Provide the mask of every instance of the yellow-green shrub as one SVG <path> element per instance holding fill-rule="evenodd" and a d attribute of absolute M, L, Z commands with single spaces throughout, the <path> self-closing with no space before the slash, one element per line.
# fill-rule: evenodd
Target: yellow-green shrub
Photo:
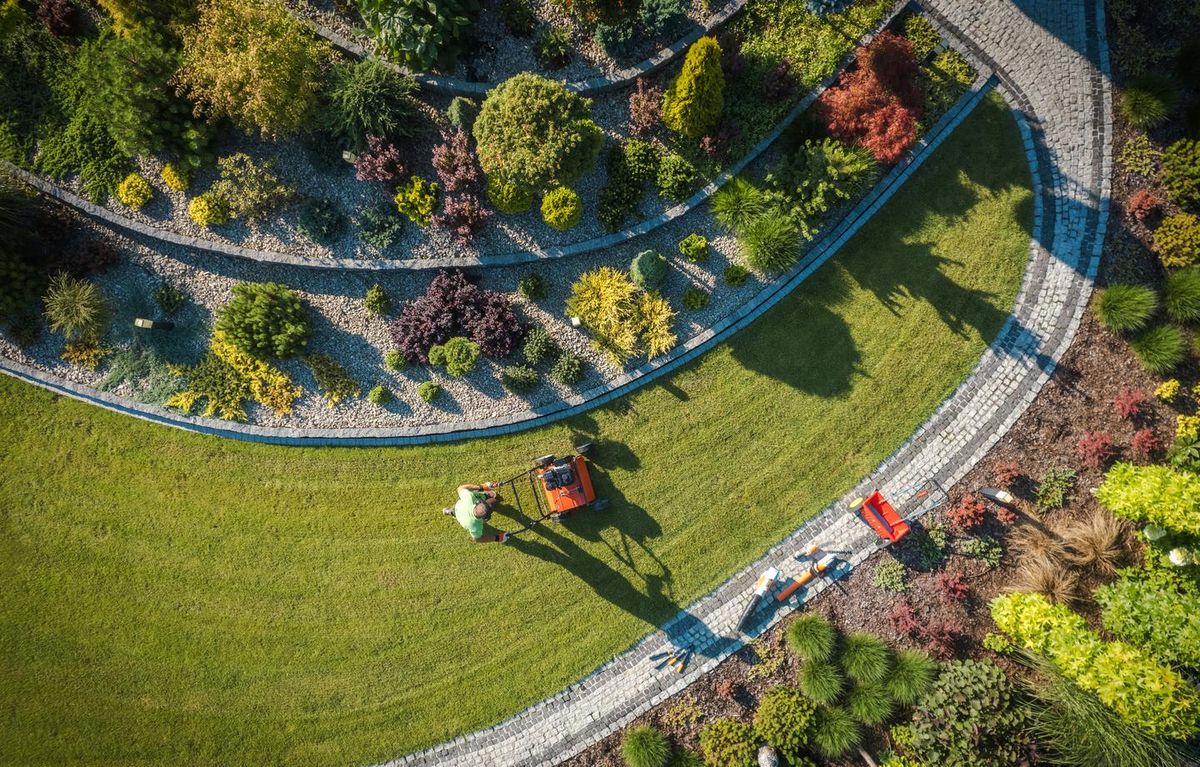
<path fill-rule="evenodd" d="M 578 194 L 570 188 L 564 187 L 557 187 L 546 194 L 543 198 L 541 206 L 541 211 L 544 221 L 553 228 L 560 231 L 565 231 L 579 224 L 582 216 L 582 205 Z"/>
<path fill-rule="evenodd" d="M 640 290 L 625 273 L 611 267 L 603 267 L 583 274 L 572 286 L 572 295 L 568 298 L 566 307 L 568 314 L 579 317 L 581 322 L 593 335 L 593 345 L 620 365 L 640 353 L 652 358 L 672 348 L 677 340 L 671 329 L 675 313 L 667 301 L 656 292 Z"/>
<path fill-rule="evenodd" d="M 153 198 L 153 190 L 147 179 L 136 173 L 130 173 L 117 187 L 117 198 L 123 204 L 136 211 L 140 209 Z"/>
<path fill-rule="evenodd" d="M 689 49 L 679 76 L 664 95 L 663 108 L 663 122 L 671 130 L 691 138 L 700 138 L 718 124 L 723 108 L 724 75 L 721 66 L 721 48 L 714 37 L 706 36 L 696 41 Z"/>
<path fill-rule="evenodd" d="M 1200 515 L 1196 514 L 1200 506 L 1200 476 L 1161 465 L 1139 466 L 1127 463 L 1117 463 L 1107 473 L 1104 481 L 1096 491 L 1096 499 L 1115 515 L 1139 523 L 1149 522 L 1182 534 L 1200 537 Z"/>
<path fill-rule="evenodd" d="M 230 213 L 227 207 L 219 197 L 210 193 L 206 193 L 193 198 L 189 203 L 188 208 L 189 218 L 198 225 L 205 228 L 226 223 L 230 218 Z"/>
<path fill-rule="evenodd" d="M 169 163 L 162 168 L 160 174 L 161 178 L 168 188 L 174 191 L 181 192 L 186 190 L 189 184 L 189 176 L 187 172 L 178 168 L 175 164 Z"/>
<path fill-rule="evenodd" d="M 208 353 L 197 365 L 177 370 L 187 381 L 185 389 L 166 400 L 167 405 L 190 413 L 199 402 L 204 401 L 206 406 L 201 415 L 208 417 L 215 415 L 228 420 L 245 420 L 244 400 L 251 399 L 269 408 L 278 415 L 290 415 L 295 401 L 302 395 L 302 389 L 294 385 L 288 375 L 279 369 L 240 350 L 219 330 L 213 332 Z"/>
<path fill-rule="evenodd" d="M 1153 249 L 1163 266 L 1167 268 L 1179 268 L 1193 265 L 1200 257 L 1200 219 L 1189 213 L 1180 213 L 1166 218 L 1155 231 L 1153 237 Z"/>
<path fill-rule="evenodd" d="M 399 212 L 421 227 L 429 227 L 438 197 L 438 184 L 414 175 L 409 182 L 398 189 L 394 199 Z"/>
<path fill-rule="evenodd" d="M 1013 593 L 995 598 L 991 603 L 991 613 L 998 627 L 1024 648 L 1045 656 L 1080 687 L 1092 692 L 1126 722 L 1159 736 L 1186 740 L 1197 734 L 1200 715 L 1200 699 L 1190 684 L 1179 674 L 1141 650 L 1121 642 L 1105 642 L 1089 628 L 1085 620 L 1063 605 L 1052 605 L 1041 594 Z"/>

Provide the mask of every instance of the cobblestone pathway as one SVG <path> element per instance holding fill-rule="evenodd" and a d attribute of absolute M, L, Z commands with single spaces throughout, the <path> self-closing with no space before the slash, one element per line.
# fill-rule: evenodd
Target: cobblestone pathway
<path fill-rule="evenodd" d="M 1020 123 L 1035 183 L 1035 226 L 1026 277 L 1011 318 L 972 374 L 913 437 L 853 491 L 661 629 L 574 686 L 496 726 L 396 760 L 392 765 L 551 765 L 578 752 L 697 679 L 745 643 L 734 627 L 755 577 L 770 566 L 778 567 L 786 575 L 799 575 L 806 567 L 795 555 L 815 544 L 840 556 L 842 571 L 858 564 L 878 548 L 873 534 L 845 509 L 852 498 L 876 486 L 892 497 L 903 498 L 931 482 L 946 489 L 963 476 L 1014 423 L 1034 398 L 1073 339 L 1090 293 L 1106 226 L 1111 148 L 1109 72 L 1101 0 L 928 0 L 924 4 L 945 31 L 965 44 L 964 52 L 994 72 Z M 690 644 L 697 654 L 685 674 L 656 670 L 647 657 L 674 643 Z M 802 604 L 795 596 L 781 607 L 773 601 L 752 619 L 752 637 Z M 798 597 L 808 598 L 830 584 L 824 579 Z M 936 492 L 923 501 L 926 507 L 936 502 Z"/>

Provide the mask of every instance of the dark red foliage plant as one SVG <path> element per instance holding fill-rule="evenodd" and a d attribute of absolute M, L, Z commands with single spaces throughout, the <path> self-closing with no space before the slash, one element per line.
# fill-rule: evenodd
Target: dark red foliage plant
<path fill-rule="evenodd" d="M 904 601 L 896 604 L 889 613 L 889 620 L 892 626 L 900 635 L 911 638 L 919 638 L 924 623 L 918 617 L 910 602 Z"/>
<path fill-rule="evenodd" d="M 1076 448 L 1078 454 L 1083 463 L 1090 468 L 1097 469 L 1103 468 L 1115 452 L 1115 448 L 1112 436 L 1106 432 L 1097 431 L 1095 432 L 1087 432 L 1079 441 Z"/>
<path fill-rule="evenodd" d="M 984 524 L 986 508 L 983 502 L 977 497 L 973 495 L 965 495 L 959 502 L 948 509 L 946 515 L 948 522 L 958 532 L 964 532 L 972 530 Z"/>
<path fill-rule="evenodd" d="M 451 133 L 442 133 L 442 143 L 435 147 L 432 154 L 432 163 L 442 185 L 442 192 L 452 193 L 470 190 L 475 187 L 480 177 L 480 172 L 474 156 L 470 148 L 467 135 L 461 128 Z"/>
<path fill-rule="evenodd" d="M 379 137 L 370 136 L 367 140 L 368 148 L 355 159 L 356 179 L 360 181 L 373 181 L 393 185 L 398 184 L 407 173 L 399 148 Z"/>
<path fill-rule="evenodd" d="M 632 132 L 637 135 L 645 135 L 652 131 L 661 121 L 661 114 L 663 95 L 663 88 L 649 84 L 644 79 L 638 78 L 636 85 L 636 91 L 630 95 L 629 108 L 629 125 Z"/>
<path fill-rule="evenodd" d="M 1135 456 L 1144 461 L 1150 460 L 1164 448 L 1163 442 L 1158 437 L 1152 428 L 1147 427 L 1136 430 L 1132 438 L 1130 445 Z"/>
<path fill-rule="evenodd" d="M 1126 420 L 1134 420 L 1143 414 L 1146 410 L 1148 399 L 1144 392 L 1138 389 L 1126 388 L 1114 399 L 1114 409 L 1119 416 Z"/>
<path fill-rule="evenodd" d="M 715 691 L 718 696 L 727 699 L 734 699 L 736 692 L 736 686 L 733 680 L 726 678 L 717 682 L 715 686 Z"/>
<path fill-rule="evenodd" d="M 949 571 L 943 571 L 936 574 L 934 578 L 934 585 L 939 595 L 944 602 L 951 603 L 961 603 L 967 600 L 970 594 L 970 588 L 960 573 Z"/>
<path fill-rule="evenodd" d="M 484 290 L 472 282 L 460 271 L 441 271 L 433 279 L 424 295 L 405 304 L 398 317 L 389 328 L 399 351 L 410 362 L 427 363 L 429 348 L 444 343 L 454 336 L 466 336 L 478 344 L 484 354 L 493 357 L 505 357 L 518 345 L 524 333 L 524 328 L 513 312 L 507 296 L 497 292 Z"/>
<path fill-rule="evenodd" d="M 993 471 L 993 481 L 1001 488 L 1008 488 L 1012 487 L 1020 476 L 1020 471 L 1018 466 L 1015 462 L 1009 461 L 998 463 Z"/>
<path fill-rule="evenodd" d="M 450 231 L 457 241 L 463 244 L 469 244 L 492 213 L 484 207 L 476 195 L 467 193 L 445 198 L 441 211 L 433 215 L 431 221 L 433 225 Z"/>
<path fill-rule="evenodd" d="M 730 121 L 722 121 L 714 133 L 703 137 L 700 142 L 700 147 L 703 152 L 710 157 L 717 160 L 723 160 L 727 158 L 734 143 L 740 135 L 740 129 Z"/>
<path fill-rule="evenodd" d="M 888 164 L 898 161 L 917 139 L 917 127 L 923 111 L 923 96 L 916 84 L 917 65 L 909 41 L 885 30 L 868 45 L 857 50 L 858 68 L 842 75 L 837 85 L 824 92 L 818 103 L 818 113 L 823 119 L 830 135 L 847 144 L 858 143 L 870 150 L 879 162 Z"/>
<path fill-rule="evenodd" d="M 37 14 L 39 19 L 55 37 L 61 37 L 75 35 L 79 18 L 78 9 L 70 0 L 41 0 L 38 6 Z"/>
<path fill-rule="evenodd" d="M 920 637 L 929 653 L 938 660 L 948 660 L 954 657 L 962 632 L 952 622 L 940 617 L 934 617 L 927 620 L 922 626 Z"/>
<path fill-rule="evenodd" d="M 1150 189 L 1140 189 L 1133 192 L 1126 201 L 1126 212 L 1141 223 L 1145 223 L 1149 218 L 1160 210 L 1163 204 L 1163 199 Z"/>

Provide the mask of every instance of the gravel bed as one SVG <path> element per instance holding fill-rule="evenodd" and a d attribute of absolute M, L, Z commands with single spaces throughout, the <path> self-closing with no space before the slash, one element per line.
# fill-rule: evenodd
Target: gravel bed
<path fill-rule="evenodd" d="M 594 33 L 565 12 L 552 0 L 532 0 L 531 5 L 539 25 L 529 37 L 520 37 L 511 33 L 503 23 L 499 10 L 499 0 L 487 0 L 473 28 L 474 40 L 459 57 L 455 69 L 443 74 L 471 82 L 499 82 L 518 73 L 527 71 L 570 82 L 611 76 L 643 61 L 692 32 L 703 27 L 704 23 L 723 4 L 717 3 L 710 8 L 704 0 L 680 0 L 685 16 L 654 38 L 640 37 L 616 58 L 608 55 L 594 42 Z M 367 34 L 356 10 L 339 10 L 336 0 L 285 0 L 285 4 L 296 13 L 310 19 L 369 50 L 374 50 L 374 42 Z M 533 52 L 540 29 L 563 26 L 571 32 L 573 54 L 564 66 L 553 68 L 543 67 Z"/>
<path fill-rule="evenodd" d="M 229 130 L 218 142 L 218 157 L 243 152 L 259 163 L 270 162 L 281 181 L 296 192 L 291 202 L 257 223 L 238 220 L 206 230 L 188 218 L 188 201 L 207 190 L 217 177 L 216 167 L 206 167 L 196 174 L 186 192 L 173 191 L 161 180 L 162 160 L 148 156 L 137 160 L 137 169 L 153 187 L 156 196 L 139 211 L 134 211 L 110 195 L 105 206 L 140 223 L 187 236 L 319 260 L 333 258 L 385 258 L 408 259 L 459 257 L 485 258 L 523 251 L 534 251 L 581 242 L 608 234 L 596 218 L 599 194 L 606 180 L 602 152 L 593 170 L 572 186 L 580 195 L 585 214 L 581 223 L 564 233 L 550 228 L 541 218 L 538 199 L 529 211 L 517 215 L 493 213 L 469 246 L 458 243 L 446 230 L 435 227 L 421 228 L 397 214 L 405 226 L 399 239 L 382 254 L 362 241 L 356 224 L 361 210 L 381 205 L 393 206 L 390 193 L 382 183 L 356 181 L 353 166 L 341 159 L 340 151 L 332 142 L 313 136 L 275 142 Z M 335 241 L 320 244 L 306 237 L 297 227 L 303 201 L 313 198 L 331 199 L 347 218 L 347 226 Z M 593 116 L 611 143 L 623 138 L 627 115 L 628 89 L 620 89 L 593 99 Z M 432 166 L 432 149 L 442 140 L 432 122 L 429 129 L 403 148 L 409 171 L 431 181 L 438 178 Z M 644 218 L 654 217 L 673 204 L 648 189 L 639 211 Z M 83 196 L 78 177 L 59 183 Z M 449 100 L 440 100 L 427 107 L 431 114 L 445 107 Z M 490 207 L 482 188 L 477 191 L 485 206 Z"/>
<path fill-rule="evenodd" d="M 115 306 L 114 330 L 105 342 L 113 348 L 129 344 L 133 316 L 154 315 L 152 291 L 165 279 L 184 289 L 193 303 L 178 318 L 167 354 L 170 361 L 193 362 L 203 354 L 214 312 L 231 298 L 233 286 L 244 281 L 279 281 L 294 287 L 314 313 L 314 333 L 310 351 L 327 353 L 343 364 L 365 393 L 378 382 L 390 388 L 397 399 L 383 408 L 358 397 L 329 408 L 318 392 L 306 367 L 296 359 L 280 364 L 306 390 L 291 416 L 282 417 L 248 402 L 248 421 L 265 426 L 320 427 L 412 427 L 502 416 L 552 404 L 573 393 L 611 381 L 623 372 L 590 347 L 589 335 L 570 326 L 562 310 L 572 282 L 582 272 L 605 264 L 625 268 L 639 250 L 653 246 L 669 258 L 672 268 L 661 291 L 678 311 L 675 329 L 681 343 L 714 323 L 718 318 L 758 292 L 763 283 L 754 277 L 735 289 L 724 284 L 720 275 L 736 257 L 736 240 L 719 232 L 706 211 L 697 211 L 669 225 L 648 241 L 575 258 L 554 260 L 535 267 L 488 268 L 480 281 L 483 287 L 509 293 L 524 322 L 545 326 L 561 347 L 584 358 L 586 377 L 571 390 L 549 381 L 547 363 L 540 365 L 543 383 L 523 398 L 503 389 L 499 373 L 506 364 L 524 363 L 519 351 L 503 362 L 484 358 L 476 370 L 460 380 L 417 365 L 395 373 L 384 368 L 383 356 L 394 347 L 386 319 L 367 314 L 361 297 L 375 281 L 383 285 L 397 306 L 423 293 L 433 275 L 425 272 L 368 273 L 309 269 L 218 256 L 120 237 L 90 222 L 80 223 L 118 246 L 123 256 L 118 266 L 94 278 Z M 62 337 L 46 332 L 39 341 L 22 351 L 6 332 L 0 333 L 0 354 L 80 384 L 98 385 L 106 371 L 86 371 L 60 361 Z M 704 263 L 692 264 L 680 257 L 674 244 L 694 230 L 710 236 L 711 255 Z M 548 295 L 535 303 L 515 294 L 517 279 L 534 270 L 544 278 Z M 682 292 L 692 285 L 713 292 L 709 306 L 692 313 L 681 309 Z M 427 404 L 416 395 L 417 386 L 432 377 L 444 387 L 438 402 Z M 117 394 L 134 395 L 127 385 L 116 389 Z"/>

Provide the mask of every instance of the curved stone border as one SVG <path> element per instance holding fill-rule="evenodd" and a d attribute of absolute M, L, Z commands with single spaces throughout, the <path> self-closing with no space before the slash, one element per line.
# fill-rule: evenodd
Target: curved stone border
<path fill-rule="evenodd" d="M 772 565 L 793 579 L 808 569 L 800 555 L 814 544 L 841 559 L 834 574 L 801 591 L 781 607 L 772 599 L 755 614 L 748 636 L 756 636 L 883 547 L 878 537 L 847 510 L 852 499 L 875 487 L 896 499 L 911 497 L 915 488 L 932 482 L 945 489 L 959 481 L 1015 423 L 1053 372 L 1057 361 L 1071 344 L 1087 304 L 1099 262 L 1107 222 L 1112 138 L 1109 71 L 1102 0 L 1023 0 L 1023 7 L 1038 11 L 1051 30 L 1029 19 L 1009 0 L 982 5 L 972 0 L 930 0 L 937 25 L 952 33 L 978 62 L 994 65 L 1019 124 L 1035 183 L 1035 224 L 1028 269 L 1012 315 L 975 370 L 919 431 L 854 489 L 665 626 L 575 685 L 495 726 L 389 762 L 386 767 L 410 765 L 548 766 L 573 756 L 688 686 L 746 643 L 734 627 L 757 574 Z M 691 645 L 697 656 L 685 674 L 655 670 L 648 656 L 679 644 Z M 923 501 L 916 514 L 926 513 L 932 505 Z"/>
<path fill-rule="evenodd" d="M 671 45 L 658 51 L 638 64 L 617 71 L 611 76 L 601 76 L 584 80 L 564 83 L 565 87 L 587 97 L 625 86 L 640 77 L 652 74 L 668 64 L 700 38 L 723 24 L 745 6 L 747 0 L 731 0 L 720 10 L 708 17 L 703 24 Z M 405 68 L 386 59 L 377 57 L 367 48 L 306 16 L 292 11 L 293 15 L 337 49 L 354 58 L 374 58 L 398 73 L 411 76 L 424 87 L 445 95 L 475 97 L 483 96 L 498 83 L 494 82 L 474 82 L 446 76 L 410 72 Z"/>
<path fill-rule="evenodd" d="M 657 229 L 687 214 L 705 202 L 711 195 L 755 160 L 830 86 L 855 57 L 853 49 L 843 58 L 838 67 L 791 110 L 772 131 L 733 165 L 686 200 L 649 219 L 622 231 L 567 245 L 481 257 L 414 259 L 354 259 L 330 258 L 312 259 L 293 254 L 249 248 L 234 244 L 185 235 L 139 222 L 106 207 L 95 204 L 52 182 L 0 159 L 0 165 L 40 191 L 107 225 L 135 235 L 199 251 L 263 262 L 317 269 L 338 269 L 364 271 L 418 270 L 452 268 L 481 268 L 510 266 L 572 256 L 619 245 Z M 870 31 L 860 38 L 859 45 L 864 45 L 887 26 L 907 5 L 906 0 L 897 0 L 891 11 Z"/>
<path fill-rule="evenodd" d="M 979 103 L 995 81 L 985 69 L 972 88 L 931 128 L 905 160 L 895 166 L 840 222 L 821 237 L 794 267 L 702 332 L 668 352 L 611 381 L 549 405 L 492 419 L 454 422 L 423 427 L 321 429 L 260 426 L 186 415 L 161 407 L 131 402 L 121 397 L 67 381 L 0 356 L 0 369 L 24 380 L 118 412 L 196 432 L 237 439 L 295 445 L 411 445 L 494 436 L 553 423 L 613 401 L 694 360 L 762 316 L 803 282 L 842 247 L 932 154 L 937 147 Z"/>

